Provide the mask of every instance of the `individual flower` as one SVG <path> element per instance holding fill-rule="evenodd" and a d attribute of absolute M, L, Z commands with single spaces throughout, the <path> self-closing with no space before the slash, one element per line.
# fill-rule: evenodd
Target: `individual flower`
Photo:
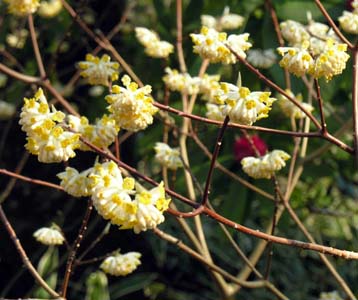
<path fill-rule="evenodd" d="M 276 99 L 274 98 L 270 98 L 271 92 L 251 92 L 248 88 L 244 87 L 238 87 L 228 83 L 221 83 L 221 90 L 220 94 L 216 98 L 219 103 L 224 101 L 225 105 L 223 109 L 223 113 L 229 116 L 231 121 L 237 123 L 247 125 L 251 125 L 258 120 L 268 117 L 268 112 L 271 110 L 272 104 Z"/>
<path fill-rule="evenodd" d="M 16 106 L 11 103 L 6 102 L 2 100 L 0 100 L 0 120 L 7 120 L 13 117 L 16 111 Z"/>
<path fill-rule="evenodd" d="M 65 240 L 63 235 L 56 225 L 49 228 L 45 227 L 41 228 L 35 231 L 33 235 L 37 241 L 45 245 L 51 246 L 52 245 L 62 245 L 64 241 Z"/>
<path fill-rule="evenodd" d="M 62 9 L 62 4 L 61 0 L 55 0 L 43 1 L 43 0 L 40 2 L 40 6 L 38 10 L 38 14 L 42 17 L 47 18 L 52 18 L 58 15 Z"/>
<path fill-rule="evenodd" d="M 14 48 L 21 49 L 25 46 L 26 40 L 28 36 L 29 33 L 27 29 L 23 28 L 21 29 L 17 29 L 13 32 L 6 35 L 6 41 L 9 46 Z"/>
<path fill-rule="evenodd" d="M 62 122 L 65 116 L 62 112 L 56 111 L 54 107 L 50 110 L 46 98 L 43 93 L 42 89 L 39 89 L 33 98 L 29 99 L 25 98 L 20 117 L 19 125 L 22 125 L 22 130 L 26 132 L 27 136 L 27 143 L 25 146 L 28 151 L 33 154 L 38 156 L 38 161 L 46 163 L 66 161 L 75 156 L 74 150 L 79 147 L 79 134 L 72 133 L 64 130 L 59 123 Z"/>
<path fill-rule="evenodd" d="M 345 32 L 353 34 L 358 34 L 358 13 L 353 13 L 348 11 L 344 11 L 342 16 L 339 17 L 338 20 L 340 24 L 340 25 Z"/>
<path fill-rule="evenodd" d="M 283 37 L 292 45 L 297 45 L 301 44 L 305 41 L 309 40 L 310 36 L 305 27 L 300 23 L 292 20 L 288 20 L 280 23 L 280 27 Z"/>
<path fill-rule="evenodd" d="M 226 116 L 224 112 L 223 111 L 224 105 L 219 105 L 211 103 L 207 103 L 206 106 L 207 111 L 206 112 L 206 117 L 209 119 L 219 121 L 224 121 L 224 120 Z"/>
<path fill-rule="evenodd" d="M 252 156 L 246 157 L 241 160 L 241 164 L 244 172 L 250 176 L 256 179 L 264 178 L 268 179 L 272 177 L 276 171 L 278 171 L 286 165 L 285 161 L 289 159 L 290 155 L 285 152 L 281 150 L 275 150 L 268 153 L 263 156 L 259 157 L 254 157 Z"/>
<path fill-rule="evenodd" d="M 180 153 L 179 148 L 172 148 L 168 145 L 164 143 L 158 142 L 155 145 L 154 149 L 156 153 L 155 158 L 161 165 L 168 168 L 168 169 L 175 170 L 178 168 L 183 167 L 183 165 L 182 161 L 180 157 Z"/>
<path fill-rule="evenodd" d="M 219 79 L 220 81 L 220 75 L 213 75 L 205 74 L 200 78 L 199 85 L 199 91 L 202 95 L 201 99 L 211 102 L 215 102 L 215 96 L 220 88 L 220 84 Z"/>
<path fill-rule="evenodd" d="M 118 75 L 119 63 L 110 61 L 110 56 L 105 54 L 100 58 L 91 54 L 86 54 L 86 61 L 82 61 L 78 63 L 79 68 L 83 71 L 80 73 L 82 77 L 87 78 L 89 84 L 94 85 L 103 85 L 107 86 L 109 84 L 109 80 L 114 81 L 118 79 Z"/>
<path fill-rule="evenodd" d="M 250 156 L 255 156 L 256 154 L 255 148 L 256 149 L 259 155 L 262 156 L 267 153 L 267 146 L 264 140 L 262 140 L 259 136 L 255 135 L 254 135 L 250 137 L 250 140 L 243 136 L 238 139 L 235 140 L 234 147 L 234 154 L 236 161 L 240 161 L 244 158 Z"/>
<path fill-rule="evenodd" d="M 315 60 L 313 68 L 310 69 L 310 74 L 316 78 L 325 77 L 327 81 L 332 79 L 331 78 L 335 75 L 341 74 L 346 67 L 346 63 L 350 56 L 346 53 L 347 49 L 347 45 L 334 42 L 332 39 L 326 40 L 326 46 L 324 50 Z"/>
<path fill-rule="evenodd" d="M 127 130 L 135 132 L 144 129 L 153 122 L 153 116 L 158 110 L 153 104 L 153 100 L 150 95 L 151 91 L 151 86 L 147 85 L 143 87 L 139 88 L 135 82 L 131 82 L 130 76 L 126 75 L 122 77 L 122 82 L 125 87 L 122 87 L 115 85 L 112 89 L 113 94 L 105 96 L 106 101 L 110 104 L 108 108 L 116 122 L 118 126 Z"/>
<path fill-rule="evenodd" d="M 100 148 L 106 148 L 111 145 L 114 141 L 118 133 L 119 129 L 118 125 L 116 123 L 115 119 L 111 116 L 105 114 L 99 119 L 97 119 L 94 125 L 90 124 L 87 118 L 83 116 L 80 118 L 76 116 L 72 115 L 68 115 L 68 123 L 70 128 L 81 135 L 85 139 L 89 142 L 96 146 Z M 81 141 L 79 149 L 85 151 L 91 151 L 93 150 Z"/>
<path fill-rule="evenodd" d="M 197 53 L 202 57 L 210 60 L 211 63 L 217 63 L 232 64 L 237 62 L 237 59 L 235 55 L 231 53 L 230 49 L 225 45 L 227 45 L 241 57 L 243 58 L 247 57 L 245 51 L 249 49 L 252 45 L 248 42 L 247 42 L 249 35 L 248 33 L 237 35 L 232 34 L 228 38 L 226 32 L 219 32 L 214 29 L 203 26 L 201 30 L 200 34 L 190 34 L 191 37 L 194 44 L 193 48 L 195 53 Z"/>
<path fill-rule="evenodd" d="M 135 193 L 134 188 L 135 182 L 133 178 L 123 178 L 120 170 L 117 165 L 112 161 L 99 164 L 101 163 L 96 163 L 92 171 L 88 176 L 90 180 L 89 188 L 92 190 L 92 198 L 93 204 L 97 211 L 104 219 L 108 220 L 113 224 L 125 229 L 132 228 L 137 223 L 136 216 L 137 208 L 136 204 L 132 201 L 131 196 Z"/>
<path fill-rule="evenodd" d="M 136 27 L 135 30 L 137 39 L 145 48 L 145 53 L 150 56 L 156 58 L 167 58 L 174 50 L 174 46 L 168 42 L 166 41 L 161 41 L 157 33 L 146 28 L 142 27 Z"/>
<path fill-rule="evenodd" d="M 168 209 L 170 200 L 165 198 L 165 191 L 164 186 L 162 181 L 158 186 L 148 191 L 137 192 L 135 198 L 134 202 L 137 208 L 136 213 L 136 221 L 134 224 L 133 229 L 135 233 L 139 233 L 146 230 L 154 228 L 165 220 L 163 214 L 164 211 Z"/>
<path fill-rule="evenodd" d="M 292 117 L 296 119 L 300 119 L 305 117 L 306 116 L 304 112 L 292 102 L 284 96 L 280 94 L 278 97 L 278 103 L 281 109 L 287 117 Z M 297 100 L 307 111 L 312 112 L 314 108 L 313 107 L 313 106 L 307 103 L 302 103 L 302 96 L 303 95 L 299 94 L 295 96 L 292 92 L 291 90 L 286 90 L 286 91 L 289 95 Z"/>
<path fill-rule="evenodd" d="M 291 73 L 299 77 L 300 77 L 311 71 L 313 67 L 314 61 L 312 57 L 308 51 L 307 52 L 308 43 L 304 43 L 301 48 L 295 47 L 281 47 L 277 48 L 279 54 L 283 56 L 283 57 L 279 63 L 281 67 L 285 68 Z"/>
<path fill-rule="evenodd" d="M 8 3 L 8 9 L 9 13 L 14 14 L 12 15 L 23 17 L 36 12 L 36 11 L 40 5 L 39 0 L 4 0 L 5 3 Z"/>
<path fill-rule="evenodd" d="M 163 76 L 163 80 L 168 87 L 171 91 L 176 91 L 187 94 L 188 95 L 196 94 L 199 92 L 201 79 L 198 77 L 191 77 L 190 74 L 186 73 L 179 73 L 178 70 L 167 67 L 165 70 L 166 74 L 167 75 Z"/>
<path fill-rule="evenodd" d="M 79 173 L 76 169 L 70 167 L 66 167 L 65 171 L 57 174 L 57 177 L 61 179 L 61 183 L 60 184 L 64 189 L 67 193 L 75 197 L 86 197 L 92 195 L 92 190 L 90 184 L 90 180 L 88 176 L 93 172 L 93 168 L 91 168 Z"/>
<path fill-rule="evenodd" d="M 102 263 L 100 267 L 103 271 L 111 275 L 116 276 L 125 276 L 131 273 L 141 264 L 140 260 L 141 254 L 137 252 L 129 252 L 125 254 L 116 253 L 115 255 L 107 257 Z"/>
<path fill-rule="evenodd" d="M 275 64 L 277 58 L 275 54 L 273 49 L 267 49 L 263 50 L 259 49 L 252 49 L 247 52 L 247 61 L 253 65 L 255 67 L 265 69 L 269 68 L 274 64 Z"/>
<path fill-rule="evenodd" d="M 212 16 L 208 15 L 201 15 L 201 22 L 202 26 L 205 26 L 209 28 L 214 28 L 217 30 L 231 30 L 236 29 L 242 26 L 244 21 L 243 17 L 237 14 L 234 14 L 230 13 L 230 7 L 226 6 L 222 15 L 216 18 Z"/>

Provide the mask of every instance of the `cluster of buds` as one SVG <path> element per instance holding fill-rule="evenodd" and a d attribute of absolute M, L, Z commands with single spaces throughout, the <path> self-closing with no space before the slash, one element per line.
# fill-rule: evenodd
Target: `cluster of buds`
<path fill-rule="evenodd" d="M 94 206 L 99 214 L 105 219 L 118 226 L 122 229 L 133 229 L 135 233 L 152 229 L 164 221 L 163 213 L 168 207 L 170 199 L 165 198 L 165 190 L 162 183 L 158 186 L 150 190 L 147 190 L 135 183 L 135 179 L 128 177 L 123 178 L 121 171 L 114 162 L 107 162 L 103 163 L 96 163 L 93 167 L 82 172 L 79 172 L 75 169 L 68 166 L 64 172 L 57 174 L 61 181 L 61 185 L 67 193 L 75 197 L 91 196 Z"/>
<path fill-rule="evenodd" d="M 154 149 L 156 153 L 155 158 L 162 166 L 166 167 L 171 170 L 176 170 L 179 168 L 183 167 L 183 163 L 181 159 L 180 154 L 179 148 L 172 148 L 168 145 L 164 143 L 158 142 L 155 145 Z"/>
<path fill-rule="evenodd" d="M 120 254 L 119 252 L 114 255 L 108 257 L 104 260 L 100 266 L 101 269 L 105 272 L 111 275 L 116 276 L 125 276 L 131 273 L 141 264 L 140 260 L 141 254 L 137 252 L 129 252 L 125 254 Z"/>
<path fill-rule="evenodd" d="M 339 23 L 343 30 L 348 33 L 354 34 L 358 34 L 358 1 L 354 0 L 351 4 L 353 11 L 343 11 L 343 15 L 338 18 Z"/>
<path fill-rule="evenodd" d="M 219 31 L 222 30 L 233 30 L 238 28 L 242 26 L 244 22 L 245 19 L 241 15 L 230 13 L 230 9 L 227 5 L 224 9 L 222 16 L 216 17 L 214 17 L 210 15 L 201 15 L 201 22 L 202 26 L 205 26 L 209 28 L 213 28 Z"/>
<path fill-rule="evenodd" d="M 278 103 L 281 109 L 286 116 L 291 118 L 298 119 L 305 117 L 305 115 L 301 109 L 284 96 L 280 94 L 277 98 L 278 98 Z M 301 103 L 302 107 L 306 109 L 306 111 L 311 112 L 314 110 L 313 106 L 307 103 L 302 103 L 302 94 L 294 95 L 291 90 L 286 90 L 286 94 L 287 93 L 296 100 Z"/>

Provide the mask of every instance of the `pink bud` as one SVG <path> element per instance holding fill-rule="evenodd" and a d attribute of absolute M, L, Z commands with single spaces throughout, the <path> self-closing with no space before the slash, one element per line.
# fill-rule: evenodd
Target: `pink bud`
<path fill-rule="evenodd" d="M 249 141 L 246 137 L 241 137 L 235 141 L 234 148 L 234 153 L 236 161 L 240 161 L 244 158 L 250 156 L 256 156 L 255 152 Z M 254 134 L 251 138 L 252 142 L 261 156 L 265 154 L 267 150 L 267 146 L 264 140 L 262 140 L 259 136 L 255 135 Z"/>

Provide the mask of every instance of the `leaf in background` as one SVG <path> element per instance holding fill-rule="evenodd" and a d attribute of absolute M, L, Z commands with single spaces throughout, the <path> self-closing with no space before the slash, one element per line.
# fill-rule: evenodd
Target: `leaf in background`
<path fill-rule="evenodd" d="M 57 275 L 57 271 L 59 260 L 59 255 L 57 247 L 50 246 L 40 259 L 37 268 L 38 273 L 41 275 L 51 288 L 55 289 L 56 288 L 58 273 Z M 40 298 L 45 299 L 51 297 L 41 286 L 34 291 L 33 296 L 36 298 Z"/>
<path fill-rule="evenodd" d="M 86 282 L 86 295 L 85 300 L 110 300 L 109 292 L 108 287 L 108 281 L 107 277 L 105 273 L 101 271 L 96 271 L 98 272 L 91 273 L 87 279 Z"/>

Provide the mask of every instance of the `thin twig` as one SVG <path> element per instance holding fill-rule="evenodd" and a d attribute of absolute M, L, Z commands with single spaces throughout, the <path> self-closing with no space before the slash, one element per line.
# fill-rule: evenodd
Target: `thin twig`
<path fill-rule="evenodd" d="M 34 52 L 36 61 L 39 69 L 40 75 L 42 80 L 46 80 L 47 77 L 40 51 L 36 35 L 36 33 L 33 20 L 33 16 L 34 15 L 30 14 L 28 16 L 28 22 L 31 39 Z"/>
<path fill-rule="evenodd" d="M 4 225 L 20 256 L 24 264 L 34 278 L 41 287 L 49 293 L 52 297 L 56 298 L 60 298 L 62 299 L 60 295 L 54 290 L 50 287 L 37 271 L 33 265 L 32 264 L 20 242 L 11 224 L 7 218 L 5 213 L 1 205 L 0 206 L 0 219 L 3 224 Z"/>
<path fill-rule="evenodd" d="M 318 80 L 319 79 L 314 79 L 315 89 L 316 87 L 316 92 L 319 108 L 321 123 L 322 136 L 327 134 L 327 125 L 325 119 L 323 108 L 323 101 L 320 90 L 320 86 Z"/>

